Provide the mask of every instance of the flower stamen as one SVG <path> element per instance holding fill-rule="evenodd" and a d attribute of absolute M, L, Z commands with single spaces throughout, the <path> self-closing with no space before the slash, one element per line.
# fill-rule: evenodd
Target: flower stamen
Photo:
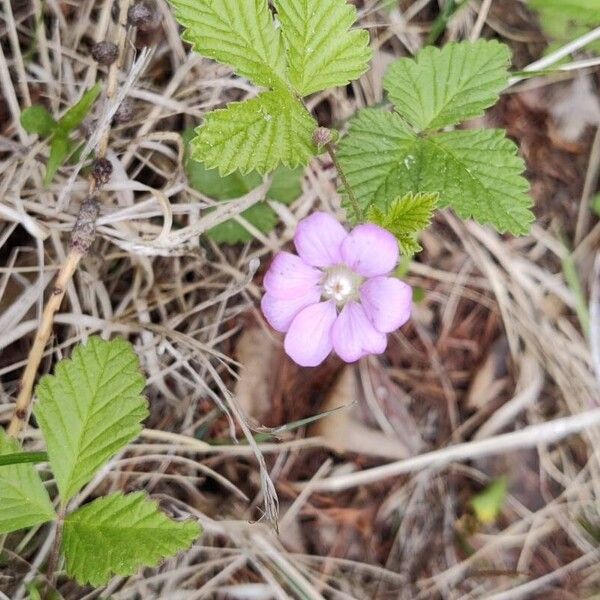
<path fill-rule="evenodd" d="M 325 276 L 322 282 L 322 288 L 323 298 L 328 300 L 333 299 L 339 307 L 344 305 L 350 300 L 354 300 L 358 299 L 358 291 L 360 286 L 363 281 L 362 277 L 344 265 L 339 265 L 325 270 Z"/>

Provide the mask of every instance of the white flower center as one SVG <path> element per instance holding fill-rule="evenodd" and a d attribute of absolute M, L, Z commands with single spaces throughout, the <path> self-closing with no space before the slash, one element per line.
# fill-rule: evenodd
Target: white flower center
<path fill-rule="evenodd" d="M 363 280 L 362 277 L 344 265 L 339 265 L 325 270 L 325 276 L 322 282 L 323 297 L 326 299 L 333 299 L 340 307 L 350 300 L 358 300 L 358 290 Z"/>

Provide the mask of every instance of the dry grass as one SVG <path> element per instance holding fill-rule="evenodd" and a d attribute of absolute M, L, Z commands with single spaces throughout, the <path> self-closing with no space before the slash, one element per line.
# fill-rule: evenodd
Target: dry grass
<path fill-rule="evenodd" d="M 212 201 L 190 188 L 183 172 L 180 132 L 211 109 L 257 92 L 223 68 L 187 52 L 165 0 L 157 1 L 163 23 L 153 35 L 129 34 L 117 93 L 135 101 L 134 121 L 111 130 L 107 154 L 118 168 L 104 190 L 96 242 L 69 285 L 40 368 L 44 373 L 90 334 L 127 336 L 135 345 L 147 376 L 151 415 L 142 437 L 116 458 L 77 496 L 77 504 L 112 490 L 145 489 L 174 515 L 195 515 L 206 532 L 190 551 L 129 579 L 116 579 L 102 592 L 80 589 L 62 578 L 59 587 L 63 599 L 302 599 L 581 598 L 597 595 L 600 482 L 598 409 L 600 394 L 600 226 L 586 207 L 599 182 L 600 150 L 589 127 L 577 141 L 564 141 L 550 112 L 555 96 L 583 71 L 592 79 L 591 93 L 598 100 L 598 70 L 587 66 L 551 78 L 515 85 L 489 119 L 506 127 L 526 156 L 539 218 L 529 237 L 511 240 L 444 213 L 423 238 L 424 251 L 410 267 L 408 281 L 426 292 L 411 324 L 393 336 L 387 354 L 347 369 L 334 358 L 311 373 L 291 365 L 257 310 L 262 275 L 271 254 L 289 243 L 298 220 L 317 208 L 340 214 L 335 172 L 327 158 L 315 159 L 306 170 L 302 195 L 291 207 L 275 206 L 282 221 L 277 230 L 245 246 L 216 247 L 200 235 L 216 222 L 236 215 L 262 197 L 259 191 L 205 214 Z M 68 236 L 89 184 L 78 167 L 64 167 L 48 189 L 42 183 L 49 144 L 27 134 L 19 124 L 20 112 L 32 103 L 44 103 L 55 115 L 72 105 L 95 80 L 106 82 L 106 72 L 88 56 L 91 43 L 116 35 L 109 0 L 3 1 L 0 41 L 0 422 L 8 426 L 23 369 L 54 276 L 66 258 Z M 416 52 L 437 11 L 432 0 L 399 3 L 367 0 L 360 4 L 361 23 L 370 30 L 376 51 L 372 72 L 350 87 L 319 94 L 308 103 L 323 125 L 341 126 L 357 109 L 382 100 L 381 76 L 393 57 Z M 496 35 L 512 46 L 519 69 L 539 58 L 544 43 L 535 21 L 518 1 L 494 2 L 472 3 L 447 25 L 448 40 Z M 6 563 L 0 569 L 0 598 L 24 599 L 26 582 L 41 574 L 54 532 L 44 527 L 27 535 L 10 535 L 5 542 Z M 477 525 L 469 513 L 468 498 L 499 474 L 507 475 L 510 491 L 500 518 L 490 526 Z M 254 447 L 244 441 L 259 424 L 276 427 L 340 406 L 346 407 L 315 424 L 281 432 Z M 99 102 L 97 112 L 78 133 L 94 145 L 115 104 Z M 280 504 L 280 536 L 274 534 L 263 514 L 273 510 L 272 481 Z M 29 449 L 42 446 L 35 428 L 24 435 Z"/>

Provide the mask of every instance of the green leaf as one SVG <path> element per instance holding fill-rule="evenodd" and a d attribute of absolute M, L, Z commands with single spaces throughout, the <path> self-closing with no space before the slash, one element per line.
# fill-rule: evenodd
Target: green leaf
<path fill-rule="evenodd" d="M 255 238 L 250 232 L 234 219 L 230 219 L 211 228 L 206 234 L 208 238 L 219 244 L 230 244 L 245 243 L 250 241 Z M 265 203 L 261 202 L 244 211 L 241 216 L 260 231 L 267 233 L 273 230 L 277 224 L 278 220 L 277 214 Z"/>
<path fill-rule="evenodd" d="M 15 464 L 6 466 L 0 466 L 0 534 L 14 531 L 51 521 L 55 518 L 55 512 L 47 492 L 35 468 L 30 464 Z M 15 454 L 21 452 L 21 448 L 18 442 L 8 437 L 4 430 L 0 428 L 0 456 Z"/>
<path fill-rule="evenodd" d="M 64 163 L 71 151 L 72 145 L 69 139 L 62 131 L 56 130 L 55 134 L 52 136 L 50 146 L 50 153 L 46 167 L 46 171 L 44 179 L 44 185 L 47 186 L 52 182 L 58 170 Z"/>
<path fill-rule="evenodd" d="M 597 0 L 530 0 L 529 5 L 538 12 L 542 28 L 557 44 L 564 44 L 586 33 L 593 28 L 600 26 L 600 8 Z M 586 49 L 600 52 L 600 40 L 586 46 Z"/>
<path fill-rule="evenodd" d="M 316 150 L 312 137 L 317 124 L 303 106 L 290 94 L 283 90 L 265 92 L 252 100 L 232 103 L 225 109 L 213 111 L 206 116 L 204 124 L 196 130 L 197 136 L 192 142 L 192 155 L 194 159 L 203 162 L 209 169 L 218 168 L 221 175 L 226 175 L 238 170 L 245 174 L 255 170 L 262 174 L 272 171 L 280 164 L 292 167 L 307 163 Z"/>
<path fill-rule="evenodd" d="M 82 98 L 63 115 L 61 119 L 59 119 L 57 127 L 66 134 L 79 127 L 90 111 L 94 103 L 98 97 L 102 88 L 100 84 L 96 83 L 93 87 L 83 94 Z"/>
<path fill-rule="evenodd" d="M 302 180 L 304 172 L 304 167 L 289 168 L 285 167 L 279 167 L 272 173 L 272 182 L 269 190 L 267 193 L 267 197 L 285 204 L 290 204 L 300 197 L 302 193 Z"/>
<path fill-rule="evenodd" d="M 504 475 L 492 482 L 482 491 L 471 498 L 470 504 L 478 520 L 483 524 L 491 524 L 495 522 L 500 514 L 507 495 L 507 480 Z"/>
<path fill-rule="evenodd" d="M 56 121 L 43 105 L 34 105 L 27 108 L 21 113 L 20 123 L 28 133 L 37 134 L 43 138 L 49 137 L 54 131 L 56 126 Z"/>
<path fill-rule="evenodd" d="M 351 81 L 360 77 L 367 69 L 372 53 L 369 47 L 369 36 L 366 30 L 349 30 L 356 20 L 356 9 L 344 0 L 274 0 L 278 18 L 282 25 L 290 69 L 291 81 L 297 92 L 303 96 L 328 88 L 346 85 Z"/>
<path fill-rule="evenodd" d="M 48 462 L 48 456 L 46 452 L 17 452 L 13 453 L 9 453 L 4 455 L 0 455 L 0 467 L 21 464 L 33 463 Z"/>
<path fill-rule="evenodd" d="M 223 177 L 214 169 L 207 169 L 204 164 L 192 159 L 186 151 L 185 168 L 189 183 L 192 187 L 206 196 L 215 200 L 227 200 L 241 197 L 257 187 L 261 184 L 262 178 L 258 173 L 254 172 L 244 175 L 237 171 Z M 273 173 L 271 186 L 267 194 L 268 198 L 289 204 L 299 197 L 302 191 L 301 181 L 304 168 L 293 168 L 279 167 Z M 230 219 L 209 230 L 205 235 L 217 243 L 235 244 L 251 241 L 253 237 L 250 232 L 234 219 Z M 273 230 L 278 221 L 277 215 L 267 203 L 258 203 L 240 215 L 262 232 L 267 233 Z M 193 135 L 193 131 L 184 133 L 184 140 L 189 141 Z"/>
<path fill-rule="evenodd" d="M 175 522 L 160 511 L 156 503 L 148 499 L 143 492 L 125 495 L 117 493 L 98 499 L 70 514 L 65 521 L 62 548 L 66 561 L 67 573 L 81 584 L 104 585 L 113 575 L 126 576 L 134 574 L 143 566 L 155 566 L 164 558 L 189 547 L 200 534 L 200 526 L 194 521 Z"/>
<path fill-rule="evenodd" d="M 418 131 L 441 128 L 481 114 L 498 100 L 500 92 L 506 87 L 509 77 L 510 51 L 506 45 L 493 41 L 480 40 L 476 42 L 449 43 L 441 49 L 430 46 L 419 52 L 416 59 L 402 58 L 393 63 L 385 77 L 384 86 L 399 113 Z"/>
<path fill-rule="evenodd" d="M 591 206 L 592 210 L 596 215 L 600 216 L 600 194 L 598 194 L 592 198 L 591 202 Z"/>
<path fill-rule="evenodd" d="M 410 133 L 398 114 L 368 109 L 359 113 L 351 123 L 349 135 L 341 142 L 338 158 L 359 203 L 365 210 L 374 205 L 385 211 L 391 202 L 400 195 L 412 192 L 434 192 L 439 194 L 441 207 L 450 206 L 462 218 L 473 218 L 482 223 L 490 224 L 500 231 L 521 234 L 527 232 L 534 215 L 530 212 L 531 198 L 527 195 L 528 183 L 522 176 L 525 163 L 518 157 L 516 145 L 506 138 L 503 130 L 471 130 L 448 132 L 427 136 L 418 136 Z"/>
<path fill-rule="evenodd" d="M 48 375 L 42 378 L 36 389 L 38 403 L 34 412 L 46 440 L 50 462 L 64 503 L 80 490 L 111 457 L 139 435 L 142 420 L 148 415 L 146 399 L 141 395 L 144 385 L 144 379 L 140 373 L 138 359 L 131 345 L 121 337 L 109 342 L 93 336 L 87 344 L 79 346 L 74 350 L 71 360 L 61 360 L 56 367 L 54 375 Z"/>
<path fill-rule="evenodd" d="M 414 194 L 410 193 L 402 197 L 396 199 L 390 203 L 388 208 L 385 212 L 376 206 L 371 206 L 367 214 L 367 220 L 385 228 L 396 236 L 402 253 L 408 255 L 412 255 L 422 249 L 417 239 L 418 234 L 429 225 L 439 197 L 436 193 L 422 193 Z"/>
<path fill-rule="evenodd" d="M 285 53 L 280 29 L 275 28 L 272 15 L 266 0 L 169 0 L 175 10 L 176 19 L 186 28 L 183 39 L 191 44 L 196 52 L 232 67 L 240 75 L 260 86 L 271 88 L 286 81 Z"/>

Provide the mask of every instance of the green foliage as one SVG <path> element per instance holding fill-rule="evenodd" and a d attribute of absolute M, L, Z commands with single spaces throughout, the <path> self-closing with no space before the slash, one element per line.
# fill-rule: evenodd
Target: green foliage
<path fill-rule="evenodd" d="M 600 7 L 597 0 L 530 0 L 529 5 L 538 13 L 542 27 L 547 34 L 555 43 L 554 45 L 562 45 L 586 33 L 593 28 L 600 26 Z M 586 47 L 600 53 L 600 40 Z"/>
<path fill-rule="evenodd" d="M 221 177 L 216 169 L 207 169 L 203 163 L 191 159 L 186 152 L 185 168 L 189 183 L 195 189 L 211 199 L 218 200 L 228 200 L 238 198 L 250 192 L 262 183 L 262 178 L 256 171 L 244 175 L 238 171 Z M 271 185 L 266 198 L 288 204 L 297 199 L 302 191 L 302 183 L 303 167 L 292 169 L 280 166 L 273 172 Z M 213 227 L 206 235 L 217 243 L 235 244 L 251 241 L 254 237 L 239 223 L 232 219 Z M 278 221 L 277 213 L 265 202 L 259 202 L 240 215 L 264 234 L 272 231 Z M 187 130 L 183 136 L 187 146 L 193 134 L 193 130 Z"/>
<path fill-rule="evenodd" d="M 250 100 L 230 104 L 227 108 L 209 113 L 193 141 L 193 158 L 204 163 L 210 169 L 217 168 L 223 176 L 238 170 L 244 174 L 254 171 L 264 174 L 273 170 L 280 164 L 293 168 L 307 163 L 317 151 L 312 136 L 318 125 L 299 99 L 303 96 L 332 85 L 342 85 L 364 73 L 371 55 L 366 31 L 348 31 L 356 17 L 356 11 L 343 0 L 276 0 L 277 24 L 266 0 L 170 0 L 178 20 L 186 29 L 183 38 L 191 43 L 196 51 L 231 67 L 240 75 L 268 90 Z"/>
<path fill-rule="evenodd" d="M 126 495 L 116 493 L 96 500 L 70 514 L 65 521 L 62 550 L 66 558 L 67 573 L 81 584 L 102 585 L 114 575 L 126 576 L 134 574 L 141 566 L 155 566 L 162 558 L 188 548 L 201 531 L 198 524 L 191 520 L 180 522 L 173 521 L 160 511 L 156 503 L 147 499 L 145 494 L 139 492 Z"/>
<path fill-rule="evenodd" d="M 47 109 L 41 105 L 32 105 L 21 112 L 21 124 L 26 131 L 31 134 L 36 134 L 43 138 L 48 137 L 53 133 L 57 125 L 57 123 Z"/>
<path fill-rule="evenodd" d="M 36 394 L 39 400 L 34 412 L 46 440 L 50 461 L 63 502 L 67 501 L 80 490 L 111 457 L 139 435 L 142 421 L 147 415 L 147 402 L 141 394 L 144 386 L 144 379 L 140 372 L 138 359 L 130 344 L 121 338 L 108 342 L 93 336 L 86 345 L 77 347 L 70 360 L 63 360 L 56 367 L 55 374 L 43 377 L 37 387 Z"/>
<path fill-rule="evenodd" d="M 500 514 L 507 495 L 507 480 L 505 475 L 491 482 L 484 490 L 470 498 L 470 505 L 473 510 L 478 521 L 485 525 L 494 523 Z"/>
<path fill-rule="evenodd" d="M 39 401 L 35 414 L 46 440 L 50 462 L 59 489 L 61 506 L 65 509 L 69 500 L 111 456 L 136 436 L 141 429 L 140 422 L 147 414 L 146 401 L 140 394 L 144 385 L 137 358 L 130 344 L 121 338 L 108 342 L 93 336 L 87 344 L 76 348 L 71 359 L 60 361 L 53 375 L 42 378 L 35 391 Z M 164 557 L 187 548 L 200 533 L 200 527 L 191 520 L 179 522 L 172 520 L 141 492 L 125 495 L 117 493 L 94 501 L 66 515 L 61 549 L 66 559 L 68 573 L 82 584 L 104 585 L 114 575 L 131 575 L 142 566 L 154 566 Z M 23 453 L 17 441 L 10 439 L 0 428 L 0 534 L 14 531 L 56 519 L 56 515 L 43 483 L 32 464 L 24 463 L 47 458 L 43 453 Z M 28 589 L 31 599 L 41 597 L 33 584 Z"/>
<path fill-rule="evenodd" d="M 591 206 L 592 210 L 596 215 L 600 216 L 600 194 L 598 194 L 592 198 L 591 202 Z"/>
<path fill-rule="evenodd" d="M 262 174 L 272 171 L 280 164 L 291 167 L 306 164 L 315 151 L 312 135 L 316 127 L 315 121 L 304 107 L 294 97 L 287 89 L 280 89 L 276 91 L 265 92 L 250 100 L 231 103 L 227 108 L 213 111 L 207 114 L 203 125 L 196 130 L 197 136 L 192 143 L 192 158 L 201 161 L 209 168 L 218 168 L 221 175 L 226 175 L 238 170 L 245 174 L 255 170 Z"/>
<path fill-rule="evenodd" d="M 361 76 L 371 58 L 368 33 L 364 30 L 349 30 L 356 20 L 356 9 L 344 0 L 274 0 L 278 18 L 281 23 L 288 57 L 290 81 L 297 92 L 302 96 L 333 87 L 342 86 Z"/>
<path fill-rule="evenodd" d="M 66 113 L 59 119 L 57 127 L 61 131 L 67 134 L 79 127 L 85 118 L 89 113 L 94 103 L 100 94 L 101 90 L 101 85 L 97 82 L 94 86 L 84 93 L 82 97 L 75 105 L 68 109 Z"/>
<path fill-rule="evenodd" d="M 90 111 L 101 91 L 101 84 L 97 84 L 83 94 L 82 98 L 73 106 L 57 121 L 52 117 L 45 107 L 38 105 L 34 105 L 24 110 L 21 115 L 21 124 L 27 132 L 36 134 L 43 138 L 50 138 L 50 153 L 47 165 L 44 180 L 45 185 L 49 185 L 58 170 L 70 156 L 76 152 L 77 144 L 70 139 L 70 135 L 83 121 Z"/>
<path fill-rule="evenodd" d="M 416 236 L 429 225 L 438 200 L 438 195 L 434 193 L 422 193 L 414 194 L 410 193 L 391 202 L 387 211 L 382 211 L 378 206 L 371 206 L 367 214 L 367 220 L 376 224 L 386 229 L 395 235 L 398 240 L 401 252 L 407 255 L 414 254 L 422 249 Z"/>
<path fill-rule="evenodd" d="M 284 85 L 286 78 L 286 62 L 281 29 L 274 27 L 272 14 L 265 0 L 246 0 L 242 2 L 238 0 L 171 0 L 176 18 L 186 29 L 183 39 L 191 44 L 196 52 L 233 68 L 239 75 L 248 79 L 261 87 L 270 88 Z"/>
<path fill-rule="evenodd" d="M 47 522 L 55 518 L 55 512 L 47 492 L 33 465 L 29 464 L 13 464 L 0 467 L 0 534 L 18 530 Z M 18 442 L 7 437 L 6 433 L 0 427 L 0 456 L 13 455 L 21 452 L 21 448 Z"/>
<path fill-rule="evenodd" d="M 484 109 L 493 105 L 508 82 L 508 69 L 510 62 L 510 51 L 506 45 L 493 41 L 480 40 L 474 43 L 450 43 L 440 49 L 431 46 L 423 49 L 414 59 L 402 58 L 393 63 L 385 77 L 384 86 L 397 110 L 416 131 L 435 130 L 483 114 Z"/>
<path fill-rule="evenodd" d="M 451 206 L 458 215 L 492 225 L 501 232 L 526 233 L 533 218 L 527 182 L 523 177 L 524 163 L 517 155 L 516 145 L 506 138 L 503 130 L 488 130 L 440 131 L 436 129 L 461 119 L 479 114 L 497 98 L 502 83 L 507 77 L 506 52 L 498 43 L 481 41 L 477 43 L 450 44 L 440 51 L 425 49 L 416 60 L 401 59 L 391 67 L 385 81 L 386 88 L 396 104 L 394 112 L 371 109 L 362 110 L 351 122 L 349 134 L 340 144 L 338 159 L 361 207 L 365 212 L 373 206 L 385 214 L 394 200 L 408 193 L 426 192 L 439 194 L 439 207 Z M 458 57 L 458 65 L 448 61 L 448 57 Z M 445 64 L 448 70 L 443 77 L 439 74 Z M 475 55 L 489 59 L 480 61 Z"/>

